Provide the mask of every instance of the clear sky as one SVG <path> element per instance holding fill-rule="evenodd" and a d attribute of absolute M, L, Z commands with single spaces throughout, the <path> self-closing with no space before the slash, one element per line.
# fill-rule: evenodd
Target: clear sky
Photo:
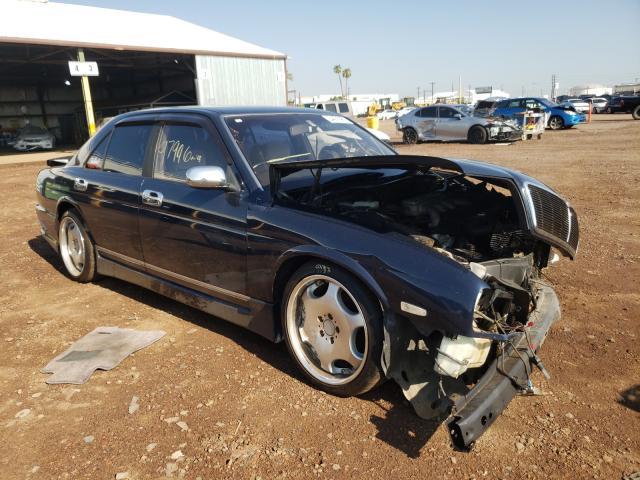
<path fill-rule="evenodd" d="M 223 1 L 171 0 L 59 0 L 65 2 L 172 15 L 255 44 L 283 52 L 291 57 L 288 66 L 295 80 L 289 86 L 298 90 L 303 96 L 339 92 L 338 80 L 332 69 L 335 64 L 351 68 L 350 93 L 396 93 L 416 96 L 417 87 L 431 89 L 430 82 L 435 82 L 435 91 L 450 90 L 453 82 L 456 89 L 461 75 L 463 87 L 488 86 L 504 89 L 513 95 L 549 93 L 552 73 L 558 74 L 561 94 L 574 85 L 589 83 L 613 84 L 640 81 L 640 0 L 619 0 L 451 1 L 404 0 L 395 2 L 342 0 L 305 1 L 301 0 L 227 0 Z"/>

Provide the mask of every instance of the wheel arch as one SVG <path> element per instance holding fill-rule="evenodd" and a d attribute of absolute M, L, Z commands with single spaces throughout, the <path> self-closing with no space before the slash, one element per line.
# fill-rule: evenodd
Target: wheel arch
<path fill-rule="evenodd" d="M 281 255 L 276 264 L 276 272 L 272 288 L 273 303 L 276 308 L 276 318 L 279 318 L 279 311 L 281 304 L 281 297 L 287 282 L 294 272 L 305 263 L 315 260 L 329 262 L 345 270 L 356 277 L 379 301 L 383 313 L 390 309 L 388 298 L 378 283 L 364 267 L 352 258 L 340 252 L 313 245 L 296 247 L 287 251 Z"/>
<path fill-rule="evenodd" d="M 74 209 L 81 213 L 80 209 L 76 201 L 71 198 L 67 196 L 63 196 L 58 199 L 56 207 L 56 222 L 59 223 L 63 215 L 70 209 Z"/>
<path fill-rule="evenodd" d="M 68 196 L 64 196 L 59 198 L 56 206 L 56 232 L 58 230 L 61 218 L 66 212 L 72 209 L 76 211 L 78 214 L 88 235 L 93 243 L 95 244 L 95 239 L 93 235 L 85 217 L 78 203 L 72 198 Z"/>

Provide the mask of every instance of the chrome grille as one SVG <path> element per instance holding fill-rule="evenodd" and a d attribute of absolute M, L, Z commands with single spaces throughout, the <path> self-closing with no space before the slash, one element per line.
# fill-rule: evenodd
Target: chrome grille
<path fill-rule="evenodd" d="M 569 209 L 565 201 L 551 192 L 533 185 L 529 185 L 528 187 L 533 205 L 536 223 L 537 228 L 563 241 L 568 242 L 571 228 L 571 220 L 569 216 Z"/>
<path fill-rule="evenodd" d="M 570 208 L 571 216 L 571 227 L 568 242 L 575 250 L 577 250 L 579 239 L 579 226 L 577 216 L 575 210 L 572 208 Z"/>

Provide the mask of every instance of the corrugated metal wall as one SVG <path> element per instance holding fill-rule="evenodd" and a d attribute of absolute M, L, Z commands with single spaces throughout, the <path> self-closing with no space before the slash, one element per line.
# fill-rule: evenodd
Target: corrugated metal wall
<path fill-rule="evenodd" d="M 285 63 L 283 59 L 267 59 L 196 55 L 196 85 L 198 104 L 219 106 L 230 105 L 265 105 L 286 106 Z"/>

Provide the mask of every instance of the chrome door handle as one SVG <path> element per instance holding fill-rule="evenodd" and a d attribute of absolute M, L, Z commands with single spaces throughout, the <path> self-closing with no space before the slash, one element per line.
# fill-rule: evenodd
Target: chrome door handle
<path fill-rule="evenodd" d="M 80 191 L 86 191 L 88 187 L 88 183 L 87 180 L 80 178 L 75 178 L 74 183 L 74 189 Z"/>
<path fill-rule="evenodd" d="M 153 206 L 161 206 L 163 199 L 163 194 L 162 193 L 150 190 L 144 190 L 142 194 L 142 202 L 148 205 Z"/>

